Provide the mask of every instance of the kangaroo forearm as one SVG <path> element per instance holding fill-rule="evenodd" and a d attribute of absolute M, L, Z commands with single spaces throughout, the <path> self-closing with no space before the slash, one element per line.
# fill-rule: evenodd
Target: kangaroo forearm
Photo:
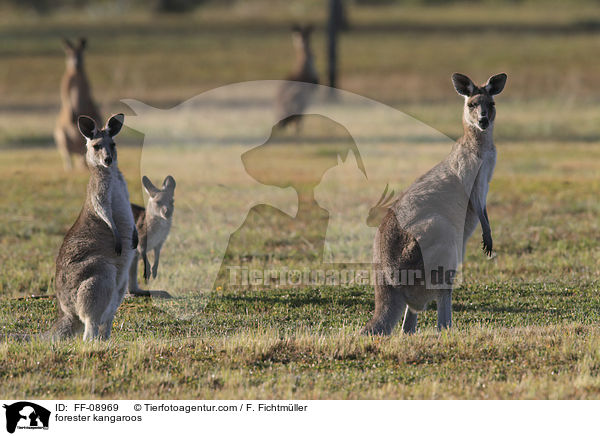
<path fill-rule="evenodd" d="M 149 278 L 150 278 L 150 264 L 147 257 L 147 253 L 144 251 L 141 253 L 144 265 L 144 278 L 146 283 L 147 283 Z"/>
<path fill-rule="evenodd" d="M 491 236 L 491 227 L 489 221 L 487 217 L 487 214 L 484 208 L 479 214 L 479 218 L 482 229 L 482 233 L 485 234 L 490 234 Z"/>
<path fill-rule="evenodd" d="M 100 218 L 105 222 L 113 234 L 115 241 L 120 241 L 120 236 L 116 224 L 112 218 L 108 213 L 103 213 L 101 214 L 99 213 Z"/>
<path fill-rule="evenodd" d="M 493 242 L 491 234 L 491 228 L 487 214 L 487 211 L 485 207 L 480 209 L 479 215 L 479 219 L 481 224 L 482 230 L 482 248 L 486 255 L 491 255 L 493 246 Z"/>
<path fill-rule="evenodd" d="M 122 251 L 122 244 L 121 237 L 119 233 L 118 229 L 112 217 L 112 210 L 104 204 L 111 204 L 107 202 L 103 204 L 99 201 L 100 199 L 96 198 L 92 200 L 93 207 L 96 213 L 107 225 L 111 231 L 113 235 L 114 239 L 114 248 L 117 255 L 120 255 Z"/>

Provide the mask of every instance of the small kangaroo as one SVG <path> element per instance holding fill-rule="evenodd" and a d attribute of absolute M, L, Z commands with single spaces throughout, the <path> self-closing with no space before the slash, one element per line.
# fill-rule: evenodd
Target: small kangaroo
<path fill-rule="evenodd" d="M 60 305 L 58 320 L 47 335 L 52 339 L 69 338 L 84 329 L 83 340 L 91 340 L 96 338 L 109 339 L 113 318 L 126 292 L 129 271 L 137 245 L 138 237 L 130 205 L 127 185 L 118 167 L 116 146 L 113 138 L 117 135 L 123 126 L 124 114 L 118 114 L 111 117 L 103 128 L 99 129 L 92 118 L 80 115 L 78 122 L 79 131 L 86 139 L 86 160 L 90 175 L 85 202 L 78 218 L 65 237 L 57 257 L 55 282 L 57 299 Z"/>
<path fill-rule="evenodd" d="M 85 163 L 86 146 L 85 141 L 78 131 L 77 122 L 79 115 L 87 115 L 100 124 L 101 119 L 96 105 L 93 100 L 88 80 L 84 68 L 83 56 L 86 43 L 86 38 L 80 38 L 77 46 L 65 38 L 64 47 L 66 55 L 66 70 L 62 78 L 60 87 L 61 107 L 54 133 L 55 142 L 60 153 L 66 170 L 71 170 L 73 166 L 72 161 L 73 156 L 78 167 L 83 167 Z"/>
<path fill-rule="evenodd" d="M 451 77 L 455 88 L 464 99 L 463 119 L 464 135 L 457 141 L 449 155 L 441 162 L 414 182 L 391 206 L 380 225 L 374 241 L 373 267 L 384 271 L 387 277 L 396 272 L 416 270 L 423 279 L 441 266 L 447 271 L 455 271 L 463 260 L 467 241 L 479 222 L 482 228 L 484 252 L 489 256 L 492 252 L 492 235 L 486 207 L 486 197 L 496 161 L 496 149 L 493 142 L 493 129 L 496 112 L 493 97 L 502 91 L 506 83 L 507 75 L 503 73 L 492 76 L 483 86 L 476 86 L 467 76 L 456 73 Z M 405 333 L 415 333 L 417 322 L 417 312 L 422 311 L 431 300 L 438 299 L 438 329 L 451 328 L 451 309 L 452 279 L 436 289 L 417 282 L 401 284 L 387 280 L 375 281 L 375 311 L 373 317 L 362 330 L 363 334 L 389 335 L 405 311 L 402 328 Z"/>
<path fill-rule="evenodd" d="M 176 185 L 175 179 L 169 175 L 164 180 L 161 189 L 156 188 L 146 175 L 142 179 L 142 184 L 149 197 L 148 203 L 146 208 L 133 204 L 131 206 L 139 236 L 139 243 L 130 269 L 129 284 L 129 293 L 136 296 L 151 296 L 151 291 L 139 289 L 137 278 L 137 266 L 140 256 L 144 263 L 144 277 L 146 284 L 150 276 L 150 265 L 147 255 L 149 251 L 154 250 L 154 262 L 151 269 L 152 277 L 156 279 L 161 249 L 170 231 L 174 209 L 174 192 Z M 165 297 L 171 297 L 166 291 L 156 294 Z"/>
<path fill-rule="evenodd" d="M 293 82 L 302 82 L 315 84 L 319 84 L 319 78 L 315 68 L 314 57 L 311 47 L 310 38 L 313 28 L 311 25 L 305 26 L 295 25 L 292 29 L 293 42 L 296 54 L 295 66 L 292 73 L 286 78 L 287 82 L 283 84 L 278 93 L 276 102 L 278 119 L 278 127 L 283 128 L 293 121 L 296 125 L 296 131 L 300 131 L 301 115 L 309 104 L 312 92 L 307 88 Z"/>

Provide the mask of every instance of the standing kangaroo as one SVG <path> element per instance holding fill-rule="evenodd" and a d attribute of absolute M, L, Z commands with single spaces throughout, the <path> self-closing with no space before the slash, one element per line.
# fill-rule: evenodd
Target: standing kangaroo
<path fill-rule="evenodd" d="M 130 205 L 127 185 L 118 167 L 116 146 L 113 139 L 123 127 L 124 114 L 111 116 L 104 128 L 99 129 L 94 120 L 86 116 L 79 116 L 78 123 L 79 131 L 86 139 L 86 161 L 90 174 L 85 202 L 78 218 L 65 237 L 57 258 L 55 282 L 57 298 L 60 305 L 58 320 L 48 334 L 51 338 L 60 339 L 75 335 L 85 327 L 83 338 L 89 340 L 99 337 L 103 339 L 109 339 L 113 319 L 126 291 L 129 271 L 138 240 L 137 233 Z"/>
<path fill-rule="evenodd" d="M 72 169 L 72 154 L 75 158 L 76 166 L 83 167 L 85 160 L 86 147 L 84 139 L 80 134 L 77 127 L 77 120 L 80 115 L 87 115 L 100 124 L 101 120 L 97 107 L 92 98 L 89 83 L 84 68 L 83 55 L 87 40 L 81 37 L 77 46 L 65 38 L 64 47 L 66 55 L 66 70 L 62 78 L 60 89 L 61 101 L 61 107 L 54 133 L 55 143 L 62 158 L 66 170 Z"/>
<path fill-rule="evenodd" d="M 144 263 L 144 276 L 146 283 L 150 277 L 150 264 L 148 260 L 147 253 L 152 250 L 154 251 L 154 262 L 151 269 L 152 277 L 156 279 L 161 249 L 171 229 L 174 206 L 174 192 L 176 185 L 174 178 L 170 175 L 165 178 L 161 189 L 156 188 L 145 175 L 142 179 L 142 184 L 149 197 L 148 203 L 146 208 L 133 204 L 131 206 L 139 236 L 139 243 L 130 269 L 129 284 L 129 293 L 138 296 L 150 296 L 152 292 L 139 289 L 137 278 L 137 266 L 140 255 Z M 171 297 L 166 291 L 155 295 Z"/>
<path fill-rule="evenodd" d="M 425 278 L 442 268 L 446 271 L 454 273 L 464 258 L 466 243 L 479 222 L 482 228 L 484 252 L 489 256 L 492 251 L 492 236 L 486 208 L 486 197 L 496 161 L 496 151 L 493 141 L 493 129 L 496 112 L 493 97 L 503 90 L 507 77 L 504 73 L 492 76 L 482 87 L 476 86 L 467 76 L 455 73 L 452 78 L 455 89 L 465 99 L 463 114 L 464 135 L 457 141 L 449 155 L 441 162 L 414 182 L 392 205 L 380 225 L 374 241 L 373 267 L 384 272 L 385 280 L 375 280 L 375 311 L 373 317 L 362 330 L 363 334 L 390 334 L 404 312 L 403 332 L 414 333 L 417 323 L 417 312 L 422 311 L 431 300 L 436 299 L 438 304 L 438 329 L 451 328 L 451 316 L 452 276 L 441 285 L 434 287 L 415 281 L 399 285 L 397 280 L 389 280 L 395 273 L 416 272 L 415 277 Z"/>
<path fill-rule="evenodd" d="M 319 78 L 315 68 L 314 57 L 311 47 L 310 40 L 311 34 L 313 30 L 312 26 L 305 26 L 295 25 L 292 30 L 293 42 L 296 54 L 295 66 L 293 72 L 286 78 L 287 82 L 282 85 L 277 96 L 276 107 L 277 107 L 278 127 L 282 128 L 292 122 L 296 123 L 296 130 L 300 131 L 301 115 L 309 104 L 313 89 L 294 82 L 301 82 L 315 84 L 319 84 Z"/>

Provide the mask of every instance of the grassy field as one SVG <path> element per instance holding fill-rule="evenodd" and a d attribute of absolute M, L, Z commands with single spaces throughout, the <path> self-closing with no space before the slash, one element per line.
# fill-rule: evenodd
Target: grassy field
<path fill-rule="evenodd" d="M 215 198 L 194 196 L 195 189 L 240 155 L 238 147 L 208 146 L 215 173 L 197 174 L 192 167 L 177 174 L 175 223 L 162 255 L 159 275 L 151 288 L 168 290 L 178 297 L 171 300 L 127 299 L 117 313 L 110 343 L 85 344 L 78 340 L 56 344 L 0 342 L 0 397 L 57 398 L 344 398 L 431 399 L 600 398 L 600 314 L 598 225 L 600 182 L 599 74 L 597 22 L 600 10 L 586 4 L 574 9 L 558 4 L 545 8 L 522 6 L 517 15 L 511 6 L 391 7 L 353 7 L 349 14 L 354 28 L 341 41 L 341 87 L 385 102 L 454 137 L 460 134 L 461 101 L 450 85 L 450 73 L 461 70 L 481 82 L 501 69 L 510 75 L 506 90 L 497 100 L 496 140 L 499 156 L 487 203 L 497 256 L 488 261 L 479 250 L 479 229 L 469 243 L 461 282 L 453 296 L 455 329 L 440 334 L 435 331 L 435 304 L 420 316 L 419 333 L 409 337 L 396 332 L 391 338 L 366 338 L 356 335 L 373 310 L 372 286 L 362 286 L 206 290 L 197 265 L 213 261 L 216 256 L 205 229 L 234 207 Z M 295 19 L 320 20 L 318 2 L 307 2 L 306 8 L 291 8 L 282 2 L 267 10 L 260 3 L 240 2 L 228 16 L 217 6 L 201 8 L 191 16 L 111 15 L 67 12 L 46 17 L 2 15 L 0 55 L 7 66 L 0 81 L 0 184 L 0 325 L 3 332 L 37 333 L 48 329 L 56 317 L 55 299 L 26 297 L 53 295 L 54 260 L 63 237 L 80 210 L 88 177 L 85 172 L 64 173 L 51 139 L 63 62 L 58 36 L 87 34 L 90 40 L 87 62 L 90 80 L 104 113 L 128 109 L 118 100 L 131 97 L 166 109 L 205 90 L 237 81 L 282 78 L 291 65 L 288 23 Z M 382 141 L 379 151 L 414 148 L 412 162 L 381 161 L 381 167 L 392 172 L 398 165 L 398 188 L 405 186 L 445 156 L 452 142 L 409 144 Z M 143 202 L 140 180 L 141 135 L 129 129 L 120 138 L 119 164 L 127 179 L 133 201 Z M 323 131 L 316 129 L 311 144 L 299 154 L 288 144 L 281 154 L 301 166 L 308 155 L 311 166 L 331 157 Z M 271 265 L 303 264 L 291 253 L 298 242 L 292 237 L 279 239 Z M 171 168 L 206 158 L 205 149 L 174 149 L 169 158 Z M 314 38 L 318 65 L 324 77 L 324 35 L 321 27 Z M 372 206 L 371 198 L 348 181 L 349 189 L 366 210 Z M 144 169 L 160 168 L 161 160 L 148 153 L 143 160 Z M 247 265 L 263 266 L 260 256 Z M 304 172 L 298 171 L 299 184 L 306 183 Z M 244 189 L 243 180 L 235 180 L 232 185 Z"/>

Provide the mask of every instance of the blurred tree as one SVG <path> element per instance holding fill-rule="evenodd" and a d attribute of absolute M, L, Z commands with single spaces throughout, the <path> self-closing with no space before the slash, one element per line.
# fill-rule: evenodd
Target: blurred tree
<path fill-rule="evenodd" d="M 38 13 L 42 14 L 43 13 L 47 13 L 54 5 L 51 6 L 52 2 L 51 0 L 10 0 L 10 3 L 17 7 L 24 9 L 31 9 Z"/>

